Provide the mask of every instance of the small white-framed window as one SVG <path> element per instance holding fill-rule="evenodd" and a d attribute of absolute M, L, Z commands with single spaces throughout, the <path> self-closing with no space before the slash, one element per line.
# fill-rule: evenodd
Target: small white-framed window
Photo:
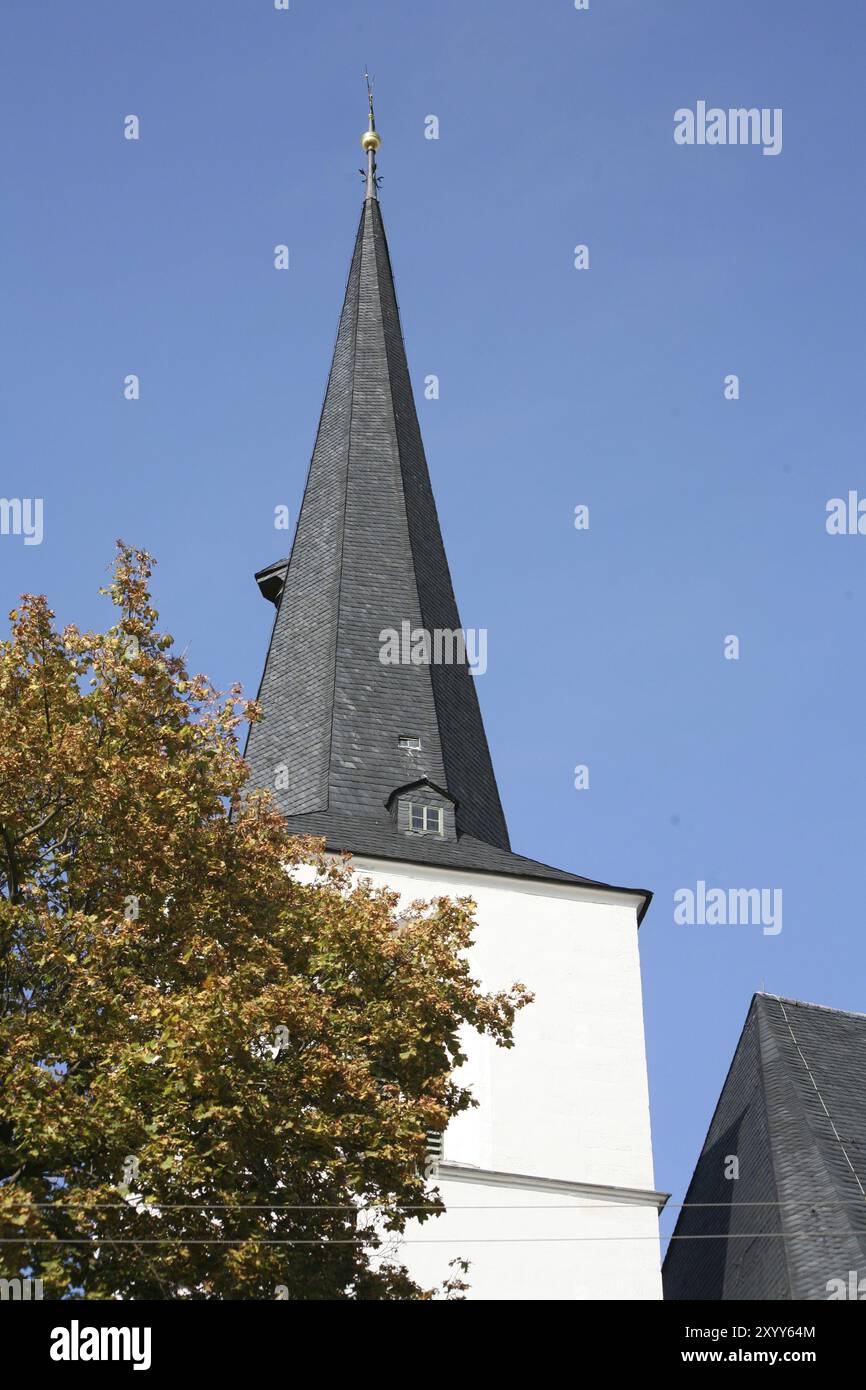
<path fill-rule="evenodd" d="M 444 814 L 442 808 L 418 803 L 409 803 L 409 829 L 418 833 L 431 833 L 442 834 L 444 826 Z"/>
<path fill-rule="evenodd" d="M 398 737 L 398 747 L 404 750 L 417 751 L 421 751 L 421 740 L 419 736 L 402 735 Z"/>

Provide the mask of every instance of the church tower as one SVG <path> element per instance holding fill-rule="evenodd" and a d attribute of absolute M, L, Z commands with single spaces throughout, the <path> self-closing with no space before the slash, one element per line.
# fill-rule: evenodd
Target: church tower
<path fill-rule="evenodd" d="M 255 576 L 277 612 L 258 697 L 263 717 L 250 731 L 246 753 L 254 786 L 268 787 L 296 833 L 324 837 L 328 850 L 352 852 L 355 871 L 412 899 L 469 895 L 478 903 L 473 972 L 487 990 L 523 980 L 536 998 L 517 1018 L 514 1049 L 506 1051 L 472 1035 L 460 1080 L 470 1086 L 480 1105 L 455 1119 L 445 1136 L 437 1183 L 449 1210 L 434 1222 L 409 1227 L 399 1256 L 419 1282 L 438 1285 L 458 1256 L 469 1261 L 470 1298 L 652 1299 L 661 1297 L 657 1216 L 665 1198 L 654 1191 L 637 934 L 650 894 L 589 880 L 512 853 L 449 572 L 416 413 L 378 193 L 376 129 L 371 94 L 369 126 L 361 141 L 367 157 L 366 186 L 323 409 L 291 553 Z"/>

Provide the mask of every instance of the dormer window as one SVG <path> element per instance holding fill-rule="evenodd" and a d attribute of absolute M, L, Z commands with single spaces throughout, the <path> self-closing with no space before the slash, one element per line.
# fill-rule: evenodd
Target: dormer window
<path fill-rule="evenodd" d="M 397 831 L 409 837 L 416 836 L 434 837 L 438 840 L 453 841 L 457 840 L 456 811 L 457 803 L 447 790 L 422 777 L 393 790 L 385 803 Z"/>
<path fill-rule="evenodd" d="M 421 740 L 419 736 L 402 735 L 398 737 L 398 746 L 401 750 L 420 751 L 421 747 Z"/>
<path fill-rule="evenodd" d="M 409 828 L 416 833 L 431 833 L 441 835 L 443 831 L 444 816 L 442 807 L 414 802 L 409 802 Z"/>

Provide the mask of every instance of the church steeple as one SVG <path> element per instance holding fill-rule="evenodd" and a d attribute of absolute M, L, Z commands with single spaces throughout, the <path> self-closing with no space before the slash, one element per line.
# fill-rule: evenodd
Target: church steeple
<path fill-rule="evenodd" d="M 433 497 L 410 380 L 388 249 L 377 192 L 376 154 L 380 146 L 369 79 L 369 125 L 361 140 L 367 157 L 365 192 L 325 399 L 291 554 L 257 576 L 263 593 L 278 605 L 259 696 L 264 719 L 251 728 L 247 749 L 254 785 L 269 786 L 280 809 L 303 829 L 324 830 L 336 820 L 374 827 L 404 837 L 429 828 L 440 842 L 466 835 L 507 852 L 509 840 L 472 677 L 464 656 L 446 639 L 437 660 L 383 660 L 383 633 L 458 633 L 461 627 Z M 413 804 L 430 807 L 430 827 L 411 822 Z M 404 842 L 407 859 L 422 836 Z"/>
<path fill-rule="evenodd" d="M 369 86 L 368 128 L 361 140 L 367 156 L 365 191 L 328 383 L 291 554 L 258 572 L 259 588 L 278 607 L 258 697 L 263 718 L 250 729 L 246 751 L 253 786 L 267 787 L 295 832 L 324 838 L 328 849 L 455 870 L 585 886 L 638 897 L 642 916 L 650 894 L 600 883 L 512 853 L 472 675 L 452 638 L 461 628 L 417 418 L 377 189 L 376 157 L 380 144 Z M 412 660 L 425 645 L 414 640 L 420 632 L 434 639 L 433 660 Z M 398 636 L 400 661 L 384 660 L 388 632 Z"/>

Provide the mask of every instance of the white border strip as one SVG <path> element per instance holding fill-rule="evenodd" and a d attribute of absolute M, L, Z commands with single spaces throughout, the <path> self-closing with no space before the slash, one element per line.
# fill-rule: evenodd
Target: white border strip
<path fill-rule="evenodd" d="M 653 1206 L 661 1213 L 671 1194 L 656 1191 L 554 1179 L 484 1169 L 443 1161 L 438 1166 L 438 1177 L 443 1181 L 471 1183 L 497 1187 L 514 1187 L 537 1192 L 603 1198 L 607 1201 L 629 1205 Z"/>

